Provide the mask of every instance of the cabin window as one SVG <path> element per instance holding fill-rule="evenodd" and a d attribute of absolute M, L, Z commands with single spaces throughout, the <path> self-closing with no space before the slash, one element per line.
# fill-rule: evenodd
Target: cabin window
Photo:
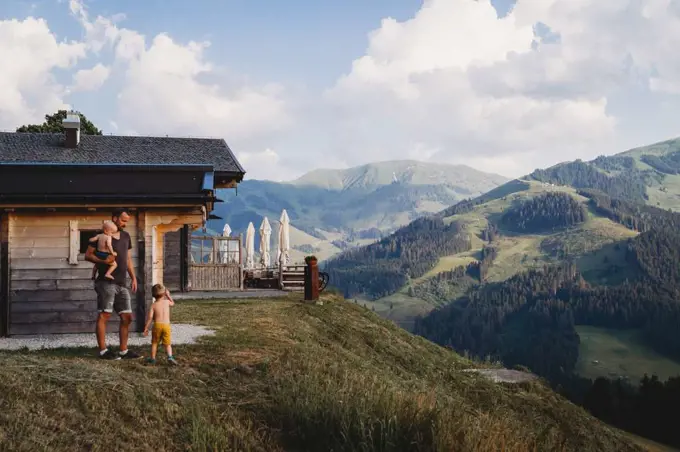
<path fill-rule="evenodd" d="M 69 220 L 69 246 L 68 263 L 71 265 L 77 265 L 83 260 L 83 256 L 87 251 L 89 240 L 100 232 L 100 230 L 94 228 L 82 229 L 79 227 L 78 220 Z"/>
<path fill-rule="evenodd" d="M 79 254 L 86 254 L 89 243 L 89 240 L 93 237 L 97 235 L 100 231 L 95 229 L 89 229 L 85 230 L 79 230 Z"/>

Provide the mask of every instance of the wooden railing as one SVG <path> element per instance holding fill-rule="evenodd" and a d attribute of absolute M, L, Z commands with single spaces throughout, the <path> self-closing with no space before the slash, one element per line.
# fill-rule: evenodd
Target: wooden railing
<path fill-rule="evenodd" d="M 300 291 L 304 290 L 304 274 L 306 265 L 292 265 L 281 267 L 279 269 L 279 286 L 281 290 L 285 290 Z"/>

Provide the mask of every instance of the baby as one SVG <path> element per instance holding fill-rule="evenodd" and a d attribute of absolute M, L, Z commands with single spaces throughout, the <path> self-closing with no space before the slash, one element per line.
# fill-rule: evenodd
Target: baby
<path fill-rule="evenodd" d="M 170 307 L 175 305 L 168 291 L 162 284 L 157 284 L 152 287 L 152 294 L 154 301 L 150 308 L 145 327 L 143 332 L 144 336 L 148 336 L 149 328 L 153 320 L 151 356 L 148 360 L 149 363 L 155 364 L 158 345 L 160 343 L 164 344 L 166 350 L 168 363 L 172 365 L 178 365 L 172 354 L 171 337 L 170 312 Z"/>
<path fill-rule="evenodd" d="M 117 253 L 113 250 L 112 243 L 112 235 L 118 231 L 116 224 L 109 220 L 103 222 L 103 232 L 90 239 L 90 242 L 97 242 L 97 246 L 95 254 L 99 259 L 106 260 L 110 255 L 117 256 Z M 114 279 L 113 272 L 118 266 L 115 260 L 109 265 L 109 268 L 105 275 L 105 277 L 112 280 Z M 96 264 L 93 269 L 93 278 L 95 277 L 97 269 Z"/>

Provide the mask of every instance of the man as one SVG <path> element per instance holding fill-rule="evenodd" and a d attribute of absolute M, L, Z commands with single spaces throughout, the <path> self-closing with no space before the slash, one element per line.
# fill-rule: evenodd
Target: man
<path fill-rule="evenodd" d="M 124 230 L 130 218 L 128 212 L 124 209 L 117 209 L 112 214 L 111 220 L 118 227 L 118 231 L 112 235 L 112 246 L 117 255 L 108 257 L 105 261 L 96 257 L 96 243 L 90 243 L 85 256 L 86 260 L 96 265 L 98 275 L 95 281 L 95 290 L 97 294 L 98 314 L 96 329 L 96 334 L 100 358 L 110 360 L 139 358 L 140 356 L 127 348 L 129 329 L 132 319 L 131 293 L 126 286 L 126 277 L 128 273 L 131 279 L 131 289 L 134 294 L 137 290 L 137 281 L 130 252 L 132 245 L 130 235 Z M 115 310 L 120 318 L 120 352 L 116 354 L 109 350 L 106 345 L 106 326 L 111 314 Z M 109 264 L 115 259 L 117 267 L 112 274 L 112 280 L 105 277 Z"/>

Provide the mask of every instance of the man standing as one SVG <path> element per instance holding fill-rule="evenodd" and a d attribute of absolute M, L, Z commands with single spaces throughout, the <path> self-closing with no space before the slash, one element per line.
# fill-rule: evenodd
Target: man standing
<path fill-rule="evenodd" d="M 112 220 L 119 229 L 112 237 L 112 246 L 117 256 L 110 256 L 105 260 L 101 260 L 95 255 L 96 243 L 90 243 L 84 258 L 97 266 L 97 277 L 95 281 L 95 290 L 97 294 L 98 314 L 96 329 L 96 334 L 100 358 L 110 360 L 139 358 L 140 356 L 127 348 L 129 329 L 132 319 L 131 293 L 126 286 L 126 278 L 129 273 L 131 280 L 131 289 L 134 294 L 137 290 L 137 281 L 130 252 L 132 245 L 130 235 L 124 230 L 130 217 L 126 209 L 117 209 L 112 214 Z M 106 326 L 111 314 L 115 310 L 120 318 L 120 352 L 116 354 L 109 350 L 106 345 Z M 115 259 L 117 267 L 112 274 L 113 280 L 105 277 L 108 266 Z"/>

